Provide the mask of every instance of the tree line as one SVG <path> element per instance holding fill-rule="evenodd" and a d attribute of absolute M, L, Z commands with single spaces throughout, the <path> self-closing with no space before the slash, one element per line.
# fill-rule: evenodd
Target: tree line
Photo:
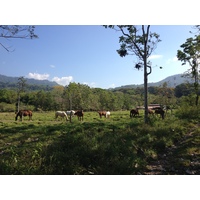
<path fill-rule="evenodd" d="M 55 86 L 50 89 L 52 90 L 29 90 L 28 84 L 26 87 L 20 94 L 20 102 L 18 102 L 18 98 L 19 90 L 13 89 L 0 89 L 0 111 L 17 111 L 18 105 L 20 109 L 27 109 L 48 111 L 59 110 L 68 110 L 73 109 L 75 110 L 82 109 L 85 111 L 110 110 L 110 111 L 123 110 L 129 110 L 138 106 L 144 106 L 144 88 L 139 87 L 134 89 L 132 88 L 106 89 L 96 88 L 91 88 L 87 85 L 73 82 L 66 86 Z M 157 104 L 177 106 L 181 98 L 194 94 L 193 88 L 192 84 L 183 84 L 179 85 L 174 88 L 167 87 L 167 83 L 165 83 L 159 87 L 153 87 L 155 86 L 148 87 L 148 100 L 150 104 L 156 103 Z"/>

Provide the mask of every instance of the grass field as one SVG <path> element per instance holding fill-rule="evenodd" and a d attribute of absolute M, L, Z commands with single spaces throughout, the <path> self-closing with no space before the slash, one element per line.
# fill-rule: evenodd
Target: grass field
<path fill-rule="evenodd" d="M 29 121 L 26 116 L 23 121 L 15 121 L 15 113 L 0 113 L 0 174 L 96 174 L 108 174 L 106 175 L 118 174 L 200 174 L 199 170 L 200 162 L 199 156 L 200 152 L 199 146 L 200 142 L 200 127 L 198 122 L 189 122 L 179 119 L 174 115 L 168 114 L 164 120 L 152 116 L 148 125 L 144 124 L 143 113 L 141 113 L 139 117 L 129 118 L 129 111 L 117 111 L 111 113 L 111 117 L 107 119 L 103 117 L 100 119 L 97 112 L 85 112 L 83 122 L 78 121 L 77 117 L 72 117 L 72 123 L 61 119 L 55 120 L 54 112 L 33 112 L 33 121 Z"/>

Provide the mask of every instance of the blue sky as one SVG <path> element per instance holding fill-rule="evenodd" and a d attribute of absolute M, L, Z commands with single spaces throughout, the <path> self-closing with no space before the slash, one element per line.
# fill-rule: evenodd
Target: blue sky
<path fill-rule="evenodd" d="M 32 40 L 12 39 L 8 40 L 0 39 L 0 41 L 14 51 L 8 52 L 0 47 L 0 74 L 16 77 L 21 76 L 38 79 L 47 79 L 51 81 L 55 81 L 62 85 L 66 85 L 72 82 L 87 84 L 92 87 L 108 88 L 131 84 L 143 84 L 143 71 L 139 71 L 134 68 L 134 65 L 137 60 L 136 56 L 129 56 L 122 58 L 117 54 L 116 50 L 119 49 L 119 39 L 120 33 L 110 29 L 106 29 L 102 26 L 98 25 L 36 25 L 35 32 L 40 38 Z M 188 32 L 192 30 L 192 25 L 151 25 L 151 31 L 158 33 L 162 41 L 158 44 L 150 59 L 153 67 L 153 71 L 148 78 L 148 82 L 156 82 L 163 79 L 168 76 L 185 72 L 189 66 L 182 66 L 180 61 L 177 61 L 176 57 L 177 51 L 187 38 L 193 36 Z M 163 67 L 161 70 L 159 66 Z"/>

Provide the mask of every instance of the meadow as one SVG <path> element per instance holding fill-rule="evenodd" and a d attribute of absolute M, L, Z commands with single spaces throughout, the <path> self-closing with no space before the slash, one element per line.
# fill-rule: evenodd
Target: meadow
<path fill-rule="evenodd" d="M 22 121 L 15 121 L 15 112 L 4 112 L 0 113 L 0 174 L 29 175 L 116 175 L 163 174 L 200 174 L 200 150 L 199 146 L 200 142 L 200 125 L 197 120 L 180 119 L 180 115 L 176 115 L 175 111 L 167 114 L 164 120 L 158 117 L 151 116 L 149 124 L 144 124 L 143 114 L 142 110 L 139 117 L 130 118 L 129 111 L 116 111 L 111 113 L 110 118 L 99 118 L 98 112 L 85 112 L 83 121 L 79 122 L 76 116 L 72 118 L 72 123 L 61 119 L 55 120 L 55 112 L 33 112 L 33 120 L 30 122 L 26 116 Z"/>

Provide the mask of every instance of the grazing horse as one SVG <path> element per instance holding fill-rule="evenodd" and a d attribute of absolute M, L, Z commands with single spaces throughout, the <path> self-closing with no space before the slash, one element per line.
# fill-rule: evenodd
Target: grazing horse
<path fill-rule="evenodd" d="M 159 108 L 155 109 L 155 114 L 160 114 L 160 115 L 162 118 L 163 120 L 164 118 L 165 111 L 161 108 L 157 109 Z"/>
<path fill-rule="evenodd" d="M 110 116 L 110 111 L 98 111 L 98 113 L 101 119 L 103 115 L 105 118 L 109 118 Z"/>
<path fill-rule="evenodd" d="M 75 112 L 74 115 L 77 115 L 79 121 L 81 121 L 82 120 L 83 122 L 83 114 L 84 116 L 83 110 L 79 110 Z"/>
<path fill-rule="evenodd" d="M 106 118 L 110 118 L 110 111 L 107 111 L 106 114 Z"/>
<path fill-rule="evenodd" d="M 154 115 L 154 113 L 152 109 L 148 109 L 148 114 L 153 115 Z"/>
<path fill-rule="evenodd" d="M 105 118 L 106 116 L 106 111 L 98 111 L 98 113 L 100 117 L 101 119 L 103 115 Z"/>
<path fill-rule="evenodd" d="M 25 116 L 23 117 L 28 116 L 29 116 L 29 120 L 32 120 L 32 111 L 28 110 L 21 110 L 17 112 L 15 119 L 16 122 L 19 116 L 21 121 L 22 121 L 22 117 Z"/>
<path fill-rule="evenodd" d="M 67 121 L 68 119 L 68 117 L 65 111 L 56 111 L 55 113 L 55 117 L 57 120 L 58 116 L 59 116 L 63 118 L 65 117 Z"/>
<path fill-rule="evenodd" d="M 137 114 L 139 117 L 139 112 L 137 108 L 136 109 L 132 109 L 130 112 L 130 118 L 135 117 Z"/>
<path fill-rule="evenodd" d="M 71 111 L 66 111 L 66 114 L 70 116 L 70 115 L 73 116 L 74 116 L 75 112 L 74 110 L 69 110 Z"/>

